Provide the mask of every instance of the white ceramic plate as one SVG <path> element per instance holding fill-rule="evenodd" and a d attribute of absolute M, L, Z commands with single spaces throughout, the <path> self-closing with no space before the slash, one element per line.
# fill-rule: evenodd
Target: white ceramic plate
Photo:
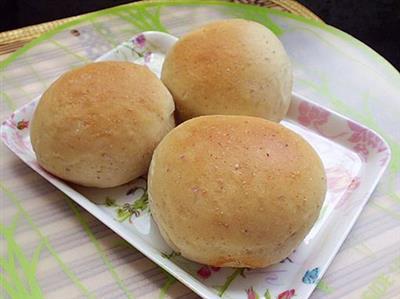
<path fill-rule="evenodd" d="M 328 192 L 319 219 L 307 237 L 289 258 L 271 267 L 255 270 L 226 268 L 222 269 L 196 264 L 175 255 L 163 240 L 149 213 L 145 194 L 146 182 L 143 178 L 118 188 L 106 189 L 84 188 L 69 184 L 51 175 L 39 167 L 31 147 L 29 136 L 29 123 L 38 100 L 34 100 L 16 111 L 1 125 L 1 137 L 4 143 L 18 156 L 32 168 L 152 260 L 204 298 L 217 298 L 221 295 L 225 298 L 263 298 L 289 299 L 295 296 L 303 299 L 309 296 L 339 249 L 386 168 L 390 159 L 390 149 L 384 140 L 373 131 L 357 123 L 307 100 L 298 95 L 293 95 L 292 103 L 287 117 L 282 123 L 308 140 L 321 156 L 328 177 Z M 165 52 L 175 43 L 176 38 L 168 34 L 157 32 L 145 32 L 122 44 L 110 52 L 102 56 L 99 60 L 127 60 L 141 64 L 145 64 L 159 76 Z"/>

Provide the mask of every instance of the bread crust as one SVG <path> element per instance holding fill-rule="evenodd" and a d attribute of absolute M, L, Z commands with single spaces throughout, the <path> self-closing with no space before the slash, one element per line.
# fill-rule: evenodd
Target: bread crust
<path fill-rule="evenodd" d="M 246 115 L 262 117 L 277 122 L 283 119 L 287 112 L 291 100 L 292 80 L 292 69 L 290 61 L 279 39 L 268 29 L 262 25 L 255 22 L 238 19 L 233 19 L 214 22 L 189 33 L 181 38 L 168 53 L 163 64 L 161 79 L 173 95 L 179 117 L 182 121 L 201 115 L 221 114 L 226 115 Z"/>
<path fill-rule="evenodd" d="M 243 267 L 264 267 L 280 261 L 289 255 L 304 238 L 317 219 L 326 191 L 326 178 L 321 160 L 312 147 L 300 136 L 279 124 L 259 118 L 243 116 L 204 116 L 192 119 L 180 125 L 169 133 L 159 145 L 153 155 L 148 178 L 149 201 L 152 214 L 164 238 L 171 247 L 187 258 L 200 263 L 216 266 Z"/>
<path fill-rule="evenodd" d="M 33 117 L 30 134 L 33 148 L 40 165 L 51 173 L 65 180 L 86 186 L 97 187 L 111 187 L 123 184 L 146 173 L 155 147 L 160 141 L 175 125 L 173 116 L 174 106 L 172 97 L 165 86 L 147 67 L 127 62 L 108 61 L 92 63 L 65 73 L 49 87 L 40 100 Z"/>

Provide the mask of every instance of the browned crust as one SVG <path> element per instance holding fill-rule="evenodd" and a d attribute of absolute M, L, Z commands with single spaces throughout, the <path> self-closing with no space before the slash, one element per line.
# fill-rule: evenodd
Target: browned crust
<path fill-rule="evenodd" d="M 231 115 L 248 115 L 261 117 L 275 121 L 280 121 L 286 115 L 290 101 L 292 85 L 292 71 L 290 61 L 279 39 L 270 31 L 260 24 L 245 20 L 236 19 L 213 22 L 182 37 L 174 46 L 167 55 L 163 65 L 162 74 L 162 80 L 174 97 L 180 119 L 185 120 L 202 115 L 218 114 Z"/>
<path fill-rule="evenodd" d="M 174 105 L 171 95 L 159 79 L 145 67 L 131 63 L 114 61 L 93 63 L 66 73 L 53 83 L 43 95 L 33 117 L 31 128 L 31 141 L 39 163 L 44 168 L 60 178 L 85 186 L 106 187 L 120 185 L 146 173 L 155 147 L 161 139 L 174 125 L 173 113 Z"/>
<path fill-rule="evenodd" d="M 152 213 L 164 236 L 170 244 L 188 258 L 198 262 L 217 266 L 258 267 L 268 265 L 286 257 L 303 239 L 316 220 L 326 192 L 326 178 L 321 160 L 311 146 L 300 136 L 281 125 L 259 118 L 240 116 L 205 116 L 192 119 L 182 124 L 168 134 L 159 145 L 154 153 L 149 174 L 149 191 Z"/>

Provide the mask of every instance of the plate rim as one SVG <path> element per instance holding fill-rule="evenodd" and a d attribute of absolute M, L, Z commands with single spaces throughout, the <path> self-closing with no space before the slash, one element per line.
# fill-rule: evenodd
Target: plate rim
<path fill-rule="evenodd" d="M 14 154 L 50 183 L 77 203 L 94 216 L 101 222 L 127 241 L 149 259 L 154 262 L 166 271 L 170 273 L 186 286 L 201 296 L 208 296 L 205 298 L 220 298 L 217 294 L 213 293 L 210 288 L 178 265 L 167 259 L 163 258 L 158 254 L 158 250 L 134 234 L 124 233 L 125 228 L 115 221 L 108 219 L 107 214 L 82 194 L 68 185 L 64 181 L 49 174 L 39 167 L 37 168 L 23 158 L 11 148 L 9 143 L 3 137 L 3 131 L 8 129 L 3 122 L 0 128 L 0 132 L 2 141 Z M 371 132 L 381 140 L 388 152 L 388 158 L 383 165 L 381 165 L 372 183 L 368 188 L 368 193 L 361 197 L 366 199 L 359 208 L 357 212 L 351 219 L 350 223 L 346 228 L 345 232 L 341 236 L 340 241 L 335 243 L 335 248 L 328 261 L 324 264 L 325 268 L 321 276 L 326 272 L 340 248 L 343 244 L 360 215 L 390 162 L 391 158 L 391 148 L 383 137 L 372 129 L 350 118 L 311 100 L 293 91 L 292 96 L 298 100 L 307 102 L 328 112 L 345 121 L 349 121 Z M 155 31 L 145 31 L 136 35 L 142 34 L 148 36 L 159 37 L 177 40 L 176 37 L 167 33 Z M 42 96 L 39 96 L 15 110 L 11 115 L 18 115 L 27 106 L 38 100 Z M 113 53 L 122 44 L 127 42 L 125 41 L 118 45 L 114 48 L 100 56 L 96 61 Z M 307 291 L 303 291 L 309 297 L 317 286 L 313 283 L 313 287 L 307 289 Z M 295 122 L 292 118 L 288 118 L 287 121 L 291 122 Z M 48 176 L 41 174 L 45 172 Z M 229 298 L 227 294 L 223 297 Z M 10 119 L 9 116 L 6 121 Z M 129 241 L 126 239 L 133 239 Z"/>

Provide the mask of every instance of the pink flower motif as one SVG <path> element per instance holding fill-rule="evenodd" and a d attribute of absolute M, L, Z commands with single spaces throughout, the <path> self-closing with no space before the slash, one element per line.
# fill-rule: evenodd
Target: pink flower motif
<path fill-rule="evenodd" d="M 29 121 L 22 120 L 18 122 L 16 127 L 18 128 L 16 129 L 22 130 L 26 128 L 28 128 L 29 124 Z"/>
<path fill-rule="evenodd" d="M 14 150 L 20 152 L 18 153 L 24 154 L 31 151 L 30 144 L 29 145 L 28 141 L 24 140 L 23 136 L 16 131 L 15 131 L 11 133 L 13 135 L 9 137 L 12 141 L 12 145 Z"/>
<path fill-rule="evenodd" d="M 246 290 L 247 298 L 248 299 L 256 299 L 258 297 L 256 293 L 253 288 L 252 286 L 251 288 Z"/>
<path fill-rule="evenodd" d="M 352 177 L 348 170 L 345 169 L 341 167 L 332 167 L 327 169 L 326 170 L 327 180 L 327 184 L 329 191 L 336 193 L 342 192 L 343 190 L 347 189 L 350 183 L 351 183 Z"/>
<path fill-rule="evenodd" d="M 295 289 L 293 289 L 285 291 L 278 295 L 277 299 L 291 299 L 295 294 Z"/>
<path fill-rule="evenodd" d="M 2 140 L 6 143 L 8 143 L 8 134 L 7 136 L 6 132 L 3 131 L 1 135 Z"/>
<path fill-rule="evenodd" d="M 382 166 L 386 163 L 389 158 L 389 152 L 387 151 L 385 155 L 381 158 L 379 162 L 380 162 L 380 166 Z"/>
<path fill-rule="evenodd" d="M 145 63 L 149 63 L 151 61 L 152 53 L 151 51 L 147 51 L 149 52 L 145 52 L 144 55 L 144 59 Z"/>
<path fill-rule="evenodd" d="M 298 120 L 303 126 L 307 127 L 311 126 L 318 127 L 323 125 L 328 122 L 328 117 L 329 119 L 330 114 L 329 112 L 313 105 L 304 101 L 302 101 L 299 105 L 299 113 Z"/>
<path fill-rule="evenodd" d="M 361 182 L 361 181 L 360 177 L 355 177 L 351 182 L 351 183 L 348 188 L 348 190 L 354 191 L 354 190 L 358 188 Z"/>
<path fill-rule="evenodd" d="M 348 121 L 348 125 L 352 133 L 351 137 L 348 140 L 349 142 L 354 143 L 353 149 L 362 157 L 364 161 L 367 161 L 371 149 L 375 149 L 379 153 L 387 150 L 387 148 L 382 140 L 375 134 L 371 131 L 353 122 Z"/>
<path fill-rule="evenodd" d="M 353 143 L 357 143 L 361 141 L 366 141 L 366 134 L 367 130 L 364 128 L 353 122 L 349 121 L 348 120 L 348 125 L 352 132 L 352 136 L 349 139 L 349 141 Z"/>
<path fill-rule="evenodd" d="M 352 193 L 360 186 L 361 182 L 361 178 L 357 176 L 353 178 L 348 186 L 346 191 L 342 196 L 336 206 L 335 209 L 341 208 L 344 204 L 346 204 Z"/>
<path fill-rule="evenodd" d="M 197 273 L 201 278 L 205 279 L 209 278 L 212 274 L 212 270 L 214 272 L 218 272 L 220 269 L 220 267 L 218 267 L 203 265 L 197 272 Z"/>
<path fill-rule="evenodd" d="M 197 273 L 201 278 L 206 279 L 210 277 L 212 273 L 210 268 L 207 266 L 202 266 L 197 272 Z"/>
<path fill-rule="evenodd" d="M 358 143 L 360 144 L 356 144 L 353 148 L 365 161 L 367 161 L 369 153 L 369 150 L 366 144 L 362 143 Z"/>
<path fill-rule="evenodd" d="M 16 123 L 11 119 L 6 120 L 3 124 L 3 126 L 5 126 L 13 130 L 17 129 L 16 128 Z"/>
<path fill-rule="evenodd" d="M 131 41 L 140 48 L 144 48 L 145 46 L 146 40 L 144 35 L 142 34 L 141 34 L 137 36 Z"/>

